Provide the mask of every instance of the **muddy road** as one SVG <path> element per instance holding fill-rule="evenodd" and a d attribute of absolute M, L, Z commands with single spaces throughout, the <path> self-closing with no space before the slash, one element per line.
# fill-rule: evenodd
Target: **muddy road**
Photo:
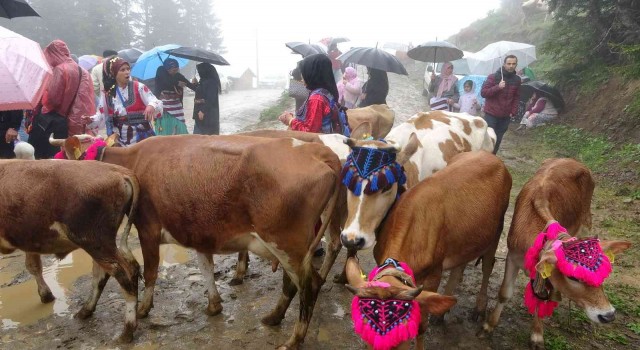
<path fill-rule="evenodd" d="M 252 255 L 246 279 L 241 286 L 229 286 L 236 263 L 236 255 L 215 256 L 217 286 L 223 300 L 223 312 L 211 318 L 204 313 L 207 302 L 203 280 L 192 252 L 173 245 L 164 245 L 162 249 L 162 264 L 155 292 L 154 306 L 148 318 L 140 320 L 133 345 L 117 345 L 112 338 L 120 332 L 123 322 L 124 301 L 116 282 L 110 280 L 93 316 L 86 320 L 77 320 L 72 317 L 91 290 L 91 261 L 84 252 L 77 251 L 60 262 L 50 257 L 45 258 L 45 277 L 57 299 L 52 303 L 44 305 L 40 303 L 34 281 L 24 269 L 23 255 L 18 253 L 0 258 L 0 318 L 2 322 L 0 340 L 3 349 L 47 349 L 58 348 L 81 349 L 270 349 L 282 343 L 289 337 L 298 314 L 297 298 L 292 304 L 282 324 L 276 327 L 263 326 L 260 321 L 275 305 L 280 294 L 282 270 L 273 273 L 269 262 Z M 469 321 L 481 279 L 481 267 L 469 266 L 466 271 L 464 280 L 457 291 L 458 303 L 447 316 L 445 324 L 429 326 L 426 345 L 427 349 L 525 349 L 529 336 L 530 318 L 522 306 L 521 292 L 526 282 L 526 277 L 519 276 L 518 290 L 503 314 L 502 320 L 491 339 L 480 340 L 474 335 L 482 323 Z M 353 332 L 350 312 L 351 294 L 344 286 L 335 284 L 330 280 L 342 267 L 346 258 L 343 250 L 320 294 L 303 348 L 308 349 L 364 349 L 363 344 Z M 277 90 L 256 90 L 252 91 L 234 91 L 220 97 L 221 113 L 221 131 L 225 134 L 265 127 L 283 128 L 276 122 L 257 124 L 260 111 L 274 103 L 281 93 Z M 422 97 L 419 78 L 410 79 L 389 73 L 391 90 L 387 103 L 396 111 L 396 123 L 404 121 L 417 111 L 426 110 L 426 98 Z M 512 191 L 512 202 L 505 221 L 505 229 L 489 289 L 489 310 L 493 307 L 504 269 L 506 235 L 513 211 L 513 202 L 520 188 L 515 185 Z M 514 155 L 518 141 L 511 131 L 505 138 L 501 155 L 510 168 L 533 172 L 537 166 L 527 159 Z M 575 335 L 569 348 L 619 348 L 609 342 L 595 343 L 592 338 Z M 565 302 L 554 319 L 546 323 L 546 328 L 565 327 L 574 313 Z M 371 250 L 359 253 L 363 269 L 370 270 L 374 265 Z M 594 223 L 608 214 L 596 211 Z M 137 248 L 137 236 L 131 235 L 130 244 Z M 141 252 L 136 248 L 135 255 L 142 264 Z M 194 127 L 187 110 L 189 131 Z"/>

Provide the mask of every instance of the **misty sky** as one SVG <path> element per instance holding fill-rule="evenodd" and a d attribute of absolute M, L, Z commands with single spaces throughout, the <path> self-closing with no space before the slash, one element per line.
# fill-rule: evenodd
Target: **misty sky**
<path fill-rule="evenodd" d="M 284 46 L 284 42 L 293 41 L 315 42 L 324 37 L 333 36 L 349 37 L 354 43 L 374 46 L 389 41 L 418 44 L 422 42 L 438 39 L 445 39 L 476 20 L 485 17 L 488 11 L 499 7 L 501 0 L 454 0 L 440 1 L 418 0 L 328 0 L 315 1 L 295 0 L 213 0 L 214 10 L 219 19 L 227 52 L 224 56 L 233 65 L 232 70 L 242 70 L 248 67 L 255 71 L 256 63 L 256 35 L 258 39 L 258 46 L 261 77 L 272 75 L 283 75 L 293 68 L 301 56 L 290 54 L 290 50 Z"/>

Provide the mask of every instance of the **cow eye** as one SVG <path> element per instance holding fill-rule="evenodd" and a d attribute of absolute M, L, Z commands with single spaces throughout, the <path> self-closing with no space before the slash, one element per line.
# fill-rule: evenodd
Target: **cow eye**
<path fill-rule="evenodd" d="M 574 277 L 566 277 L 573 281 L 580 283 L 582 282 L 578 279 Z"/>

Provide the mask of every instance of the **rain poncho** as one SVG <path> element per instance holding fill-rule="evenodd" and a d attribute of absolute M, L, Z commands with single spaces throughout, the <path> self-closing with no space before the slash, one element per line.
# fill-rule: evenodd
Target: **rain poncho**
<path fill-rule="evenodd" d="M 61 115 L 66 117 L 68 121 L 68 131 L 69 135 L 75 135 L 84 133 L 84 123 L 81 117 L 87 115 L 94 115 L 96 110 L 92 80 L 89 73 L 85 70 L 81 68 L 82 74 L 82 79 L 79 85 L 79 66 L 72 59 L 67 45 L 62 40 L 54 40 L 45 48 L 44 53 L 46 59 L 52 68 L 53 76 L 49 81 L 43 97 L 43 106 L 42 113 L 56 112 Z"/>

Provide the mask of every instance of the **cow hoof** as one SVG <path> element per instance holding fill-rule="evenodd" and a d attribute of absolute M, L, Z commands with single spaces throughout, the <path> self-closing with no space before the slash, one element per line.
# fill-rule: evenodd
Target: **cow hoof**
<path fill-rule="evenodd" d="M 271 326 L 276 326 L 280 324 L 282 320 L 282 317 L 276 316 L 270 314 L 262 318 L 261 321 L 264 325 Z"/>
<path fill-rule="evenodd" d="M 493 334 L 493 332 L 488 330 L 483 326 L 476 334 L 476 336 L 480 339 L 486 339 L 491 338 L 491 337 Z"/>
<path fill-rule="evenodd" d="M 481 311 L 475 310 L 471 313 L 470 317 L 470 321 L 474 322 L 483 321 L 484 321 L 486 311 Z"/>
<path fill-rule="evenodd" d="M 215 316 L 221 313 L 223 308 L 221 304 L 218 304 L 213 306 L 209 305 L 205 310 L 205 313 L 209 316 Z"/>
<path fill-rule="evenodd" d="M 83 308 L 77 312 L 74 316 L 74 318 L 80 319 L 82 320 L 86 319 L 91 316 L 92 316 L 93 312 L 93 311 Z"/>
<path fill-rule="evenodd" d="M 235 286 L 243 284 L 243 280 L 242 278 L 234 277 L 229 283 L 230 286 Z"/>
<path fill-rule="evenodd" d="M 55 297 L 50 291 L 40 296 L 41 302 L 45 304 L 48 303 L 53 302 L 55 299 Z"/>
<path fill-rule="evenodd" d="M 533 350 L 544 350 L 545 348 L 544 343 L 542 342 L 538 342 L 530 341 L 529 346 L 530 349 Z"/>
<path fill-rule="evenodd" d="M 146 318 L 149 314 L 150 310 L 149 309 L 145 310 L 140 308 L 137 311 L 137 318 L 140 319 Z"/>
<path fill-rule="evenodd" d="M 132 342 L 133 340 L 133 331 L 125 331 L 119 336 L 117 342 L 121 344 L 128 344 Z"/>

